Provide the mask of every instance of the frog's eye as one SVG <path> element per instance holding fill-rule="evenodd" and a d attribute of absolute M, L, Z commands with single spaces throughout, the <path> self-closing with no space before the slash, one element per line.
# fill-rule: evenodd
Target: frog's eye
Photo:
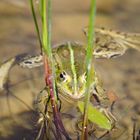
<path fill-rule="evenodd" d="M 66 72 L 63 71 L 63 72 L 59 74 L 59 76 L 62 81 L 66 80 Z"/>

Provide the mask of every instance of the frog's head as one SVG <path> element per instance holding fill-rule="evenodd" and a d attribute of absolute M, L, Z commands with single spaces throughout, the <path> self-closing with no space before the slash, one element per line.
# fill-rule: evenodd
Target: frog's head
<path fill-rule="evenodd" d="M 68 45 L 68 43 L 67 43 L 57 46 L 54 50 L 53 55 L 55 63 L 56 75 L 56 82 L 59 93 L 63 93 L 63 95 L 77 99 L 82 98 L 85 94 L 85 93 L 86 87 L 85 89 L 86 81 L 86 73 L 85 60 L 85 56 L 86 52 L 85 48 L 81 45 L 77 43 L 72 43 Z M 91 88 L 93 87 L 93 83 L 92 82 Z M 93 79 L 92 81 L 94 81 Z"/>

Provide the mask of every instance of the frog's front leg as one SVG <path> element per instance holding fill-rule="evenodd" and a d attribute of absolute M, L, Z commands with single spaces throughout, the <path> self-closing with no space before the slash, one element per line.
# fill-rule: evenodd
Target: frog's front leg
<path fill-rule="evenodd" d="M 109 106 L 104 106 L 102 103 L 102 106 L 99 102 L 97 106 L 96 104 L 96 108 L 106 116 L 111 123 L 112 124 L 114 124 L 117 120 L 115 116 L 113 114 L 111 110 L 111 107 Z"/>
<path fill-rule="evenodd" d="M 109 99 L 104 88 L 103 89 L 103 84 L 101 80 L 95 72 L 95 80 L 93 88 L 93 94 L 92 94 L 99 105 L 104 106 L 105 107 L 109 105 L 110 103 Z"/>
<path fill-rule="evenodd" d="M 111 123 L 112 124 L 116 122 L 117 120 L 115 116 L 113 114 L 111 110 L 111 107 L 109 103 L 107 107 L 107 104 L 104 104 L 100 101 L 99 100 L 100 99 L 96 98 L 98 97 L 93 94 L 95 100 L 98 100 L 96 102 L 98 102 L 98 104 L 96 104 L 97 109 L 99 109 L 99 111 L 103 113 L 108 119 Z"/>
<path fill-rule="evenodd" d="M 45 128 L 46 128 L 46 132 L 45 132 L 46 134 L 49 130 L 50 129 L 52 128 L 51 125 L 53 121 L 52 118 L 52 109 L 50 101 L 50 96 L 48 92 L 48 88 L 46 87 L 42 90 L 41 90 L 36 99 L 34 103 L 34 106 L 36 110 L 39 114 L 38 124 L 40 125 L 40 130 L 39 134 L 44 128 L 43 129 L 44 125 L 46 125 Z"/>
<path fill-rule="evenodd" d="M 95 82 L 93 93 L 94 94 L 92 94 L 94 98 L 94 102 L 93 102 L 100 111 L 107 117 L 109 121 L 113 124 L 117 121 L 116 117 L 112 114 L 111 109 L 111 103 L 108 96 L 106 92 L 103 88 L 101 81 L 100 83 L 98 77 L 96 77 Z M 95 103 L 96 101 L 96 105 Z"/>
<path fill-rule="evenodd" d="M 50 115 L 51 115 L 53 111 L 52 110 L 51 101 L 50 103 L 51 98 L 50 100 L 50 95 L 48 93 L 48 88 L 46 87 L 42 90 L 41 90 L 36 99 L 34 103 L 35 110 L 39 113 L 40 117 L 41 120 L 41 118 L 44 119 L 42 118 L 50 119 Z M 58 105 L 59 109 L 58 107 L 59 111 L 61 108 L 61 102 L 58 97 Z"/>
<path fill-rule="evenodd" d="M 37 139 L 43 139 L 45 137 L 46 140 L 46 136 L 48 140 L 52 140 L 50 138 L 54 139 L 53 138 L 54 136 L 52 135 L 54 130 L 53 131 L 53 126 L 52 113 L 50 99 L 50 95 L 48 94 L 48 90 L 46 86 L 43 90 L 41 90 L 36 99 L 34 103 L 34 106 L 36 110 L 39 114 L 38 124 L 40 127 L 38 134 L 36 138 Z"/>
<path fill-rule="evenodd" d="M 35 109 L 39 114 L 46 115 L 48 107 L 50 103 L 50 97 L 47 91 L 47 90 L 46 86 L 43 90 L 41 90 L 39 94 L 38 94 L 36 99 L 35 100 L 34 105 Z"/>
<path fill-rule="evenodd" d="M 103 113 L 104 115 L 105 113 L 105 115 L 111 123 L 112 124 L 116 122 L 117 120 L 115 116 L 113 114 L 110 109 L 110 107 L 107 108 L 99 107 L 99 111 Z"/>

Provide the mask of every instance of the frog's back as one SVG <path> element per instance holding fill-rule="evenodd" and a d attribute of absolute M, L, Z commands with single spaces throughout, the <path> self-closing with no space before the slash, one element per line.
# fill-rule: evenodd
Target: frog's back
<path fill-rule="evenodd" d="M 53 55 L 55 59 L 55 61 L 59 63 L 59 65 L 62 65 L 59 67 L 63 67 L 63 69 L 69 73 L 71 73 L 71 56 L 69 47 L 68 42 L 64 43 L 63 43 L 56 46 L 53 50 Z M 81 75 L 83 72 L 84 70 L 85 72 L 85 61 L 86 51 L 84 46 L 83 45 L 76 42 L 69 42 L 70 45 L 72 50 L 73 50 L 74 58 L 74 63 L 76 70 L 77 74 Z"/>

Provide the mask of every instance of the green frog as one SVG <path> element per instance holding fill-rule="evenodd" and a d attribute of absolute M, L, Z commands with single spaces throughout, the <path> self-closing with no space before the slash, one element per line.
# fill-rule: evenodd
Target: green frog
<path fill-rule="evenodd" d="M 67 98 L 67 101 L 71 102 L 70 101 L 69 99 L 75 100 L 79 100 L 83 98 L 84 98 L 85 93 L 86 73 L 85 63 L 86 47 L 85 45 L 75 42 L 70 44 L 74 53 L 74 63 L 76 74 L 76 78 L 73 74 L 70 59 L 71 59 L 70 52 L 68 45 L 68 43 L 64 43 L 54 46 L 53 51 L 53 55 L 55 66 L 56 72 L 56 76 L 55 78 L 58 89 L 59 95 L 63 98 Z M 124 54 L 128 48 L 133 48 L 140 51 L 140 34 L 129 33 L 125 33 L 106 29 L 102 28 L 95 28 L 95 46 L 93 54 L 94 58 L 114 58 L 120 56 Z M 93 94 L 97 100 L 99 104 L 103 105 L 104 107 L 104 102 L 108 102 L 108 98 L 105 93 L 103 89 L 99 79 L 96 73 L 92 75 L 92 81 L 90 91 L 91 89 L 91 94 Z M 43 56 L 41 55 L 35 55 L 37 56 L 33 56 L 23 57 L 18 63 L 21 67 L 30 68 L 38 67 L 39 66 L 43 65 Z M 87 30 L 85 28 L 84 32 L 88 37 Z M 75 80 L 73 79 L 76 79 L 76 83 L 74 82 Z M 93 65 L 92 63 L 92 67 L 93 69 Z"/>
<path fill-rule="evenodd" d="M 53 56 L 55 68 L 55 75 L 56 75 L 55 79 L 57 87 L 58 92 L 58 96 L 60 99 L 62 103 L 61 108 L 61 112 L 65 112 L 70 108 L 72 108 L 77 105 L 77 101 L 84 100 L 86 87 L 86 69 L 85 65 L 86 47 L 76 42 L 71 42 L 70 44 L 71 48 L 73 51 L 74 63 L 76 75 L 76 78 L 73 73 L 71 65 L 71 54 L 68 45 L 67 41 L 66 43 L 59 44 L 53 48 Z M 103 88 L 101 83 L 96 73 L 93 72 L 92 77 L 91 76 L 92 81 L 90 85 L 90 90 L 91 98 L 94 98 L 94 100 L 99 108 L 106 108 L 109 104 L 109 99 L 104 89 Z M 30 68 L 38 66 L 43 64 L 41 55 L 37 56 L 34 56 L 25 58 L 24 60 L 20 62 L 20 65 Z M 42 94 L 42 92 L 40 93 L 38 97 L 36 102 L 38 106 L 39 104 L 42 106 L 41 103 L 45 102 L 47 98 L 48 98 L 46 93 Z M 94 59 L 92 59 L 92 71 L 94 71 Z M 77 82 L 74 81 L 75 77 Z M 39 109 L 42 110 L 44 109 Z"/>
<path fill-rule="evenodd" d="M 79 120 L 81 120 L 82 115 L 79 110 L 78 112 L 78 106 L 77 108 L 78 101 L 84 101 L 84 98 L 86 94 L 86 70 L 85 63 L 86 51 L 85 47 L 80 44 L 76 42 L 71 42 L 70 45 L 70 49 L 68 44 L 67 42 L 58 45 L 53 48 L 53 57 L 55 69 L 55 73 L 56 77 L 55 78 L 57 89 L 58 99 L 60 102 L 60 113 L 74 116 L 67 122 L 71 122 L 73 123 L 73 118 L 75 118 L 74 120 L 75 124 L 74 123 L 73 130 L 77 131 L 77 127 L 74 127 L 78 122 L 79 125 Z M 101 83 L 96 73 L 94 73 L 94 59 L 92 59 L 92 66 L 91 66 L 93 75 L 92 73 L 91 77 L 92 81 L 90 85 L 90 88 L 91 100 L 90 100 L 93 104 L 95 106 L 106 115 L 111 123 L 115 121 L 114 117 L 111 112 L 106 109 L 109 107 L 110 103 L 109 99 L 104 89 L 103 88 Z M 46 104 L 48 105 L 47 112 L 47 116 L 49 120 L 50 120 L 52 112 L 51 105 L 49 101 L 49 95 L 47 91 L 48 91 L 46 86 L 39 94 L 35 102 L 35 108 L 39 111 L 41 115 L 39 121 L 43 120 L 44 114 L 46 108 Z M 74 64 L 76 75 L 74 75 L 72 68 L 71 59 L 72 55 L 70 50 L 74 51 L 73 52 Z M 64 119 L 63 116 L 62 114 L 62 118 Z M 76 77 L 76 81 L 75 83 L 75 79 Z M 76 118 L 76 122 L 75 121 Z"/>

